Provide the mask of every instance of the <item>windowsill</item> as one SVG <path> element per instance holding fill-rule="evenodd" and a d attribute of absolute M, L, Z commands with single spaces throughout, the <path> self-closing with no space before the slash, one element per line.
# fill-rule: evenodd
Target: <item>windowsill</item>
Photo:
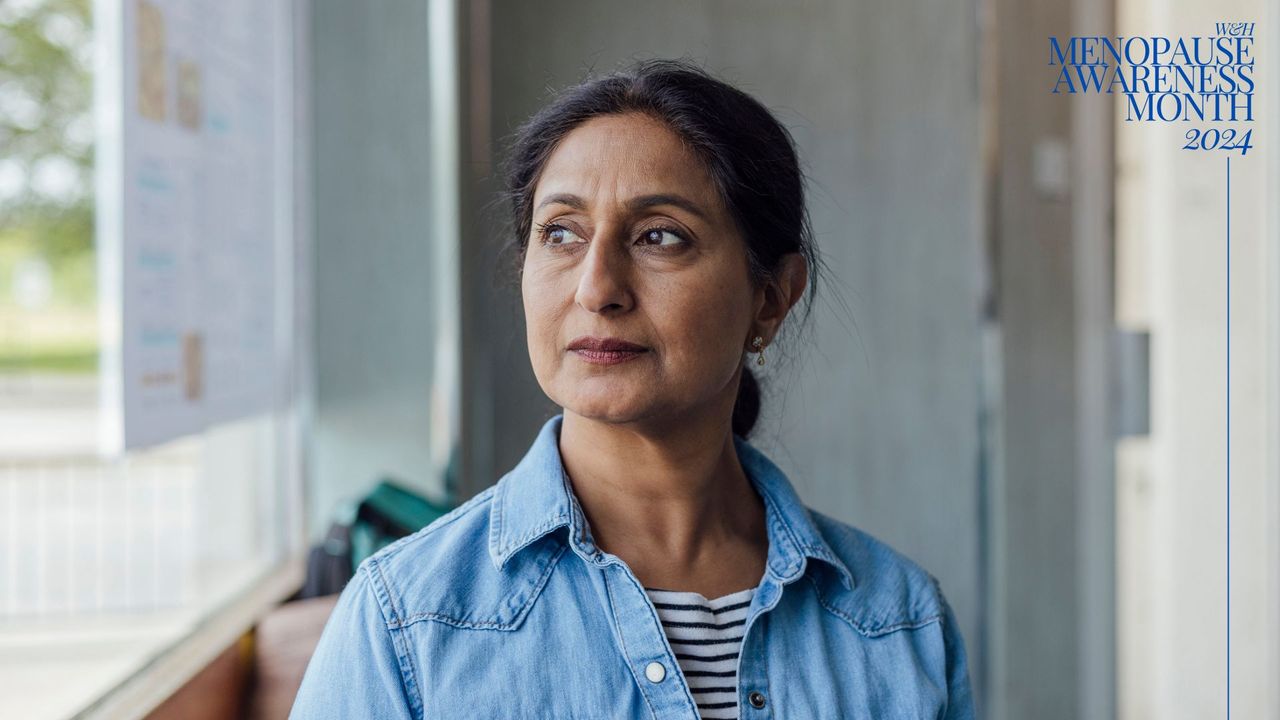
<path fill-rule="evenodd" d="M 22 718 L 109 717 L 142 717 L 151 711 L 303 584 L 306 555 L 299 555 L 274 567 L 249 569 L 221 584 L 230 590 L 197 607 L 142 613 L 108 613 L 71 618 L 45 618 L 29 621 L 13 621 L 0 624 L 0 692 L 6 712 Z"/>

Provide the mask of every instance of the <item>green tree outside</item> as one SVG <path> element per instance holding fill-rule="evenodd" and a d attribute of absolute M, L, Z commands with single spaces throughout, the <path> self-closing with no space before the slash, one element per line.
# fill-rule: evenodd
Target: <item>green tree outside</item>
<path fill-rule="evenodd" d="M 93 173 L 94 130 L 92 90 L 93 42 L 90 0 L 1 0 L 0 5 L 0 372 L 50 371 L 91 373 L 97 367 Z"/>

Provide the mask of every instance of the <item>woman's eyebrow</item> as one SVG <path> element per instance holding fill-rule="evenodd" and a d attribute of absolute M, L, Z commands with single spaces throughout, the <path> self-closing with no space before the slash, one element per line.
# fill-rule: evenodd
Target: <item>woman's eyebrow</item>
<path fill-rule="evenodd" d="M 578 196 L 565 193 L 560 193 L 547 196 L 534 210 L 538 210 L 550 204 L 561 204 L 580 211 L 586 209 L 586 204 L 584 200 Z"/>
<path fill-rule="evenodd" d="M 652 194 L 636 197 L 627 202 L 627 206 L 632 212 L 657 206 L 668 205 L 680 208 L 704 220 L 709 219 L 698 204 L 682 196 L 675 194 Z"/>
<path fill-rule="evenodd" d="M 704 220 L 708 219 L 706 214 L 698 204 L 680 195 L 667 193 L 665 194 L 652 194 L 640 196 L 630 199 L 626 204 L 629 211 L 633 212 L 658 206 L 667 205 L 680 208 Z M 550 204 L 560 204 L 581 211 L 586 209 L 586 203 L 581 197 L 567 193 L 558 193 L 547 197 L 536 207 L 537 211 Z"/>

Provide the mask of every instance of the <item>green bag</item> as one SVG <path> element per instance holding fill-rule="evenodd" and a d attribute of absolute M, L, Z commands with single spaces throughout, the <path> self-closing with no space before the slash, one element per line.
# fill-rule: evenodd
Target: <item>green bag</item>
<path fill-rule="evenodd" d="M 350 564 L 353 573 L 362 561 L 393 541 L 416 532 L 450 511 L 451 507 L 439 505 L 389 479 L 383 479 L 360 503 L 356 511 L 350 534 Z"/>
<path fill-rule="evenodd" d="M 382 478 L 370 493 L 358 502 L 347 502 L 339 507 L 325 538 L 312 547 L 308 556 L 305 581 L 294 599 L 316 597 L 340 592 L 364 560 L 393 541 L 422 529 L 454 508 L 458 504 L 451 500 L 446 504 L 438 504 L 388 478 Z M 451 472 L 446 478 L 446 498 L 455 498 L 453 478 Z"/>

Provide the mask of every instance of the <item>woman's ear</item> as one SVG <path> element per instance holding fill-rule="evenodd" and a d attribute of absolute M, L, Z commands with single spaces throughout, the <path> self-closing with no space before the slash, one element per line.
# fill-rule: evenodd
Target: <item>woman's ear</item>
<path fill-rule="evenodd" d="M 789 253 L 780 258 L 778 270 L 774 277 L 763 289 L 763 299 L 755 318 L 755 326 L 765 335 L 766 343 L 770 342 L 787 314 L 803 295 L 808 283 L 808 267 L 803 256 L 798 253 Z"/>

